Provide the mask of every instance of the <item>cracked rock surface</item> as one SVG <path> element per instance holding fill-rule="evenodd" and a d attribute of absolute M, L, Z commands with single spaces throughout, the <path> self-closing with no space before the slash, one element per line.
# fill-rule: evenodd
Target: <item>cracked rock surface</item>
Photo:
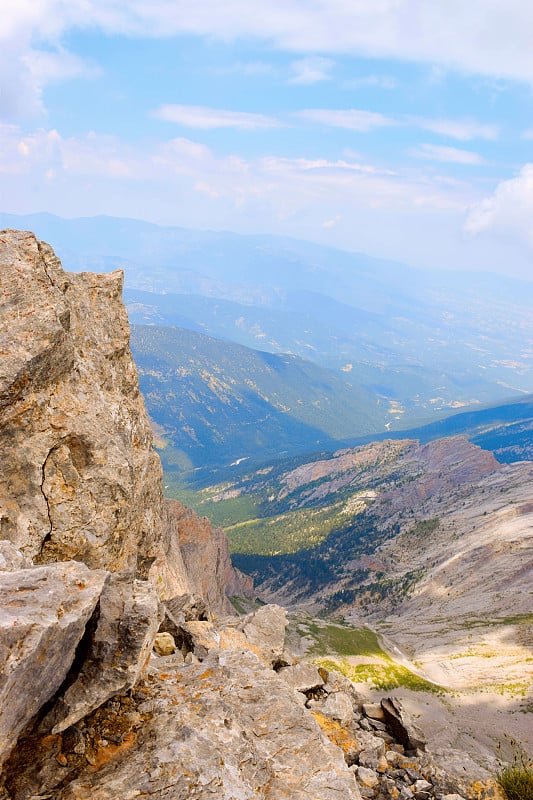
<path fill-rule="evenodd" d="M 76 649 L 85 631 L 86 626 L 99 600 L 107 575 L 104 571 L 89 570 L 85 565 L 73 562 L 65 562 L 35 568 L 0 573 L 0 765 L 15 744 L 18 736 L 32 718 L 60 687 L 74 660 Z"/>

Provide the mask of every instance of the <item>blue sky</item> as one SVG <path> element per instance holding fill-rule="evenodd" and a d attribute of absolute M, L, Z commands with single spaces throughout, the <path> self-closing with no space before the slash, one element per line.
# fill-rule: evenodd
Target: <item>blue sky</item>
<path fill-rule="evenodd" d="M 247 0 L 151 0 L 3 0 L 0 27 L 0 210 L 15 213 L 47 211 L 64 216 L 110 214 L 181 226 L 290 235 L 430 268 L 488 270 L 532 279 L 533 237 L 533 5 L 523 0 L 330 0 Z"/>

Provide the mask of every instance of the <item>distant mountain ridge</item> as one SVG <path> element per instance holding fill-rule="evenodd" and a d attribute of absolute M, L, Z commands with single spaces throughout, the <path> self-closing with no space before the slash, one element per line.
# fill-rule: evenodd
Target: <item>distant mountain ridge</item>
<path fill-rule="evenodd" d="M 304 242 L 273 236 L 240 236 L 232 233 L 166 228 L 139 221 L 105 217 L 65 220 L 49 215 L 12 216 L 0 214 L 0 224 L 33 227 L 41 237 L 53 239 L 66 265 L 73 269 L 105 270 L 125 268 L 127 292 L 150 292 L 149 298 L 126 294 L 137 323 L 178 324 L 270 352 L 290 352 L 329 367 L 355 371 L 370 389 L 389 402 L 391 427 L 408 416 L 413 423 L 465 405 L 493 402 L 515 394 L 533 392 L 531 318 L 533 284 L 485 274 L 423 272 L 404 265 Z M 174 293 L 172 301 L 164 293 Z"/>
<path fill-rule="evenodd" d="M 40 214 L 21 217 L 0 214 L 0 224 L 33 226 L 44 237 L 53 238 L 67 265 L 79 269 L 124 267 L 127 281 L 125 295 L 131 320 L 152 326 L 176 325 L 226 341 L 211 346 L 210 365 L 203 370 L 216 375 L 215 359 L 224 358 L 226 373 L 239 372 L 240 362 L 261 364 L 259 371 L 267 376 L 265 352 L 277 354 L 286 367 L 276 372 L 277 396 L 271 404 L 269 380 L 259 393 L 249 392 L 233 403 L 220 401 L 200 378 L 201 396 L 224 423 L 213 425 L 213 412 L 200 422 L 202 408 L 193 409 L 192 375 L 182 400 L 178 395 L 185 382 L 176 383 L 173 401 L 160 407 L 167 429 L 180 430 L 179 420 L 169 424 L 169 408 L 175 408 L 178 419 L 184 403 L 198 426 L 196 438 L 193 424 L 181 432 L 178 450 L 185 452 L 184 465 L 206 465 L 210 458 L 225 463 L 247 457 L 264 461 L 279 453 L 293 454 L 335 449 L 343 440 L 350 444 L 366 435 L 399 436 L 399 431 L 466 406 L 490 404 L 533 389 L 531 325 L 532 284 L 482 275 L 422 273 L 407 266 L 285 238 L 166 228 L 134 220 L 101 217 L 71 220 Z M 520 418 L 496 431 L 491 423 L 477 431 L 478 441 L 498 448 L 502 458 L 513 460 L 530 452 L 530 425 Z M 155 403 L 161 388 L 147 352 L 143 355 L 142 383 L 149 390 L 148 405 Z M 460 423 L 456 432 L 451 422 L 428 433 L 414 431 L 414 436 L 432 438 L 469 429 Z M 263 352 L 262 357 L 231 348 L 232 341 Z M 306 359 L 297 378 L 295 355 Z M 192 338 L 183 336 L 177 346 L 190 346 Z"/>
<path fill-rule="evenodd" d="M 172 457 L 181 452 L 183 462 L 196 466 L 213 466 L 250 458 L 254 460 L 338 446 L 340 441 L 353 434 L 378 433 L 385 424 L 386 410 L 373 395 L 336 373 L 294 356 L 270 354 L 215 339 L 197 332 L 175 327 L 155 327 L 132 325 L 131 347 L 139 370 L 140 383 L 149 413 L 173 448 Z M 164 463 L 168 455 L 163 448 L 161 453 Z"/>
<path fill-rule="evenodd" d="M 493 449 L 500 460 L 510 462 L 533 457 L 533 397 L 452 415 L 421 427 L 390 429 L 390 405 L 367 384 L 368 372 L 358 368 L 347 374 L 335 372 L 293 355 L 273 354 L 212 337 L 186 328 L 132 325 L 131 347 L 140 373 L 140 383 L 148 410 L 161 435 L 161 456 L 166 470 L 185 472 L 201 467 L 202 474 L 209 475 L 210 470 L 231 467 L 232 478 L 236 472 L 234 462 L 249 461 L 256 465 L 278 458 L 296 457 L 305 458 L 306 454 L 387 439 L 413 438 L 425 443 L 445 436 L 464 434 L 474 443 Z"/>

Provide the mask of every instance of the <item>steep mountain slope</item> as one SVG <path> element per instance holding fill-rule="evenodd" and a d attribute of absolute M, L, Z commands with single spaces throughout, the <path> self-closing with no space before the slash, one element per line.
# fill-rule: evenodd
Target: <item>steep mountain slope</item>
<path fill-rule="evenodd" d="M 351 436 L 382 430 L 387 414 L 378 401 L 358 386 L 335 373 L 293 356 L 272 355 L 208 337 L 185 329 L 132 326 L 132 349 L 140 373 L 140 383 L 150 415 L 162 429 L 173 446 L 173 459 L 178 451 L 195 466 L 225 464 L 249 458 L 264 459 L 284 452 L 291 453 L 334 447 L 335 441 Z"/>
<path fill-rule="evenodd" d="M 502 377 L 501 367 L 493 363 L 499 346 L 480 351 L 479 331 L 469 331 L 470 345 L 465 348 L 460 331 L 440 329 L 441 321 L 430 316 L 421 322 L 419 309 L 409 322 L 405 317 L 397 318 L 386 313 L 369 312 L 305 290 L 293 294 L 279 307 L 248 305 L 198 295 L 158 294 L 129 289 L 125 293 L 130 319 L 135 323 L 161 326 L 176 325 L 273 353 L 294 354 L 341 372 L 348 377 L 353 374 L 369 392 L 377 395 L 388 410 L 387 429 L 393 429 L 441 414 L 451 408 L 508 397 L 513 391 Z M 471 346 L 478 348 L 477 357 L 473 362 Z M 488 338 L 484 331 L 481 335 L 484 347 Z M 440 330 L 442 337 L 438 342 L 434 334 Z M 507 350 L 499 355 L 507 357 L 512 354 Z"/>

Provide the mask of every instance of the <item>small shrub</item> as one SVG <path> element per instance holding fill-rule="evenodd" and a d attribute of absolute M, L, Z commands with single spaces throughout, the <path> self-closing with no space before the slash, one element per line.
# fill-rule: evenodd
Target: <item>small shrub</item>
<path fill-rule="evenodd" d="M 514 751 L 512 763 L 504 765 L 496 772 L 496 779 L 508 800 L 531 800 L 533 797 L 533 763 L 529 761 L 528 757 L 522 747 L 513 740 L 511 743 Z"/>

